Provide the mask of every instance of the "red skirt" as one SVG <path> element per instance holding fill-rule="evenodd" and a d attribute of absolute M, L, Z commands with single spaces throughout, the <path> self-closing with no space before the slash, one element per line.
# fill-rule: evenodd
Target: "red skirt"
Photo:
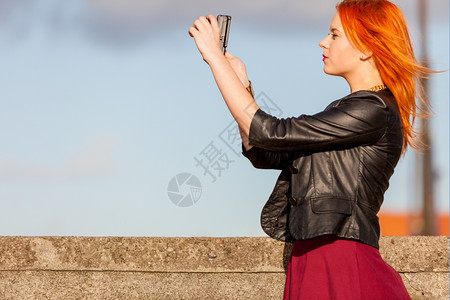
<path fill-rule="evenodd" d="M 366 300 L 377 299 L 411 299 L 399 274 L 383 260 L 378 250 L 374 247 L 356 241 L 339 238 L 331 235 L 327 235 L 307 240 L 296 241 L 293 246 L 291 258 L 288 267 L 284 295 L 284 299 L 337 299 L 362 299 Z"/>

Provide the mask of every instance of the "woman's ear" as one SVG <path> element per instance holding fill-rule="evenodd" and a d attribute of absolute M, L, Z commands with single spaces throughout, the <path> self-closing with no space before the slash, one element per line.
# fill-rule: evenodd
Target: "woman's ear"
<path fill-rule="evenodd" d="M 365 50 L 361 52 L 360 59 L 364 61 L 368 60 L 369 59 L 370 59 L 373 54 L 373 52 Z"/>

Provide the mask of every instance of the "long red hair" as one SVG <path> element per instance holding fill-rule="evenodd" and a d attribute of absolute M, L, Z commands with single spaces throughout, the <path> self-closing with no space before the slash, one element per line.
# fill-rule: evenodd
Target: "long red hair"
<path fill-rule="evenodd" d="M 385 84 L 395 97 L 400 113 L 404 138 L 403 152 L 409 144 L 414 149 L 421 149 L 423 145 L 414 130 L 413 125 L 416 117 L 427 117 L 431 112 L 422 95 L 423 90 L 420 79 L 425 77 L 429 73 L 435 72 L 419 64 L 415 57 L 409 33 L 404 15 L 396 5 L 386 0 L 344 0 L 336 5 L 345 33 L 354 46 L 363 52 L 370 51 L 382 79 Z M 416 102 L 416 98 L 425 104 L 424 109 L 420 108 Z"/>

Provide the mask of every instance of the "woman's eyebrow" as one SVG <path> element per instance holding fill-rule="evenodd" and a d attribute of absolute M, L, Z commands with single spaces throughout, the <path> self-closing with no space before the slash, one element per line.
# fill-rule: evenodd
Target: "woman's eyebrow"
<path fill-rule="evenodd" d="M 330 28 L 330 32 L 341 32 L 336 28 Z"/>

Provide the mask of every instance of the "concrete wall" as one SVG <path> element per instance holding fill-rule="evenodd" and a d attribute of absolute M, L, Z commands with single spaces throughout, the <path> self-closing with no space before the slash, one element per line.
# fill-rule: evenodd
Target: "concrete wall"
<path fill-rule="evenodd" d="M 0 299 L 281 299 L 284 287 L 285 269 L 288 259 L 291 245 L 278 242 L 269 238 L 160 238 L 86 237 L 0 237 Z M 413 299 L 449 299 L 449 237 L 382 237 L 380 251 L 385 260 L 400 273 Z"/>

